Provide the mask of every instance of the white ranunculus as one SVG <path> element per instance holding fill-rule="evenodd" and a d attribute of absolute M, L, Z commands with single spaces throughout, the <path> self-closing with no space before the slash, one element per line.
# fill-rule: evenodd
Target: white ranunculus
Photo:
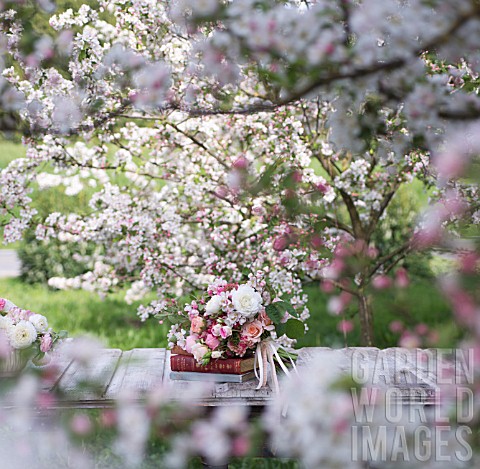
<path fill-rule="evenodd" d="M 247 318 L 252 317 L 259 312 L 262 306 L 262 298 L 260 294 L 248 285 L 240 285 L 237 290 L 233 291 L 232 296 L 232 301 L 235 308 L 239 314 Z"/>
<path fill-rule="evenodd" d="M 213 359 L 217 359 L 221 357 L 222 356 L 222 352 L 220 351 L 213 351 L 212 353 L 212 357 Z"/>
<path fill-rule="evenodd" d="M 19 323 L 11 328 L 9 335 L 10 342 L 12 347 L 16 349 L 22 349 L 27 348 L 35 341 L 37 337 L 37 333 L 34 326 L 31 322 L 27 321 L 20 321 Z"/>
<path fill-rule="evenodd" d="M 48 329 L 48 322 L 46 317 L 42 315 L 38 314 L 33 314 L 29 319 L 29 321 L 33 324 L 35 328 L 38 333 L 46 333 Z"/>
<path fill-rule="evenodd" d="M 223 299 L 220 295 L 215 295 L 206 303 L 205 308 L 205 314 L 209 315 L 218 313 L 220 311 Z"/>

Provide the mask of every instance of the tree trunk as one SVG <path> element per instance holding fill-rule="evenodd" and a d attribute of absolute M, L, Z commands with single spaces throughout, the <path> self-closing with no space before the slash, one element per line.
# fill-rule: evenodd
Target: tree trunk
<path fill-rule="evenodd" d="M 361 330 L 361 341 L 363 346 L 374 346 L 373 314 L 370 297 L 361 293 L 358 298 L 359 306 L 359 310 Z"/>

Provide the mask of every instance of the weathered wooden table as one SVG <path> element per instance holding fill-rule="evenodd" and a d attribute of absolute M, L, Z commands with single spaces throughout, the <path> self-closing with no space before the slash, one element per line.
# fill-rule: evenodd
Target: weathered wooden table
<path fill-rule="evenodd" d="M 170 351 L 163 349 L 146 348 L 123 351 L 116 349 L 104 349 L 87 371 L 90 378 L 95 379 L 98 384 L 97 392 L 78 386 L 85 372 L 79 364 L 61 355 L 56 357 L 56 375 L 48 391 L 59 391 L 63 397 L 55 403 L 56 406 L 82 408 L 103 408 L 113 406 L 116 399 L 126 391 L 135 391 L 140 397 L 160 386 L 166 386 L 172 390 L 171 395 L 181 397 L 187 394 L 194 383 L 186 381 L 171 381 L 170 376 Z M 367 378 L 371 381 L 380 376 L 379 386 L 398 389 L 401 401 L 427 404 L 435 402 L 435 375 L 416 359 L 415 350 L 394 348 L 382 350 L 375 348 L 354 348 L 340 349 L 318 348 L 305 348 L 300 350 L 297 365 L 300 370 L 308 367 L 310 362 L 316 357 L 324 362 L 326 366 L 336 366 L 347 372 L 359 366 L 371 376 Z M 203 397 L 198 400 L 198 404 L 208 406 L 246 405 L 255 408 L 267 406 L 274 396 L 272 389 L 268 386 L 258 390 L 256 379 L 242 384 L 232 383 L 211 383 L 211 387 Z"/>

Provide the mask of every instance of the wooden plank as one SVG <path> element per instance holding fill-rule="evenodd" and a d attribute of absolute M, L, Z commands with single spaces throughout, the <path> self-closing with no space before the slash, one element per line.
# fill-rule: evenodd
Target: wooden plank
<path fill-rule="evenodd" d="M 73 361 L 70 357 L 60 351 L 57 351 L 52 354 L 52 359 L 50 363 L 45 367 L 49 377 L 48 381 L 44 381 L 42 384 L 42 390 L 49 391 L 53 390 L 67 370 Z"/>
<path fill-rule="evenodd" d="M 87 366 L 81 366 L 76 360 L 71 364 L 59 381 L 55 389 L 64 395 L 63 400 L 70 401 L 82 401 L 97 400 L 101 399 L 112 379 L 123 351 L 116 349 L 103 349 L 101 354 Z M 82 383 L 87 379 L 95 383 L 95 388 L 82 386 Z"/>
<path fill-rule="evenodd" d="M 435 383 L 433 377 L 424 372 L 416 359 L 417 351 L 401 348 L 380 349 L 372 347 L 354 347 L 338 349 L 331 349 L 322 347 L 302 348 L 299 353 L 298 365 L 299 369 L 310 366 L 314 360 L 322 360 L 331 366 L 335 365 L 341 372 L 349 374 L 357 372 L 357 376 L 362 378 L 362 385 L 365 381 L 385 390 L 389 388 L 395 388 L 399 391 L 399 395 L 403 403 L 415 403 L 420 402 L 431 403 L 435 396 Z"/>
<path fill-rule="evenodd" d="M 162 385 L 166 353 L 165 349 L 144 348 L 146 349 L 134 349 L 128 352 L 124 352 L 121 358 L 118 368 L 109 385 L 104 396 L 105 399 L 115 399 L 121 392 L 126 391 L 133 392 L 140 396 Z"/>

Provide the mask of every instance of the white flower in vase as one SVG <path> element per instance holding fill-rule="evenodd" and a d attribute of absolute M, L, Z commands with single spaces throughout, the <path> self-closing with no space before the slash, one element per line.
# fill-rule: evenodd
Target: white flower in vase
<path fill-rule="evenodd" d="M 12 326 L 10 330 L 9 337 L 11 345 L 14 349 L 24 349 L 29 347 L 36 340 L 37 336 L 37 332 L 33 324 L 28 321 L 21 321 L 16 325 Z"/>
<path fill-rule="evenodd" d="M 46 333 L 48 330 L 48 322 L 46 317 L 42 315 L 38 314 L 33 314 L 29 319 L 29 320 L 33 325 L 38 333 Z"/>

